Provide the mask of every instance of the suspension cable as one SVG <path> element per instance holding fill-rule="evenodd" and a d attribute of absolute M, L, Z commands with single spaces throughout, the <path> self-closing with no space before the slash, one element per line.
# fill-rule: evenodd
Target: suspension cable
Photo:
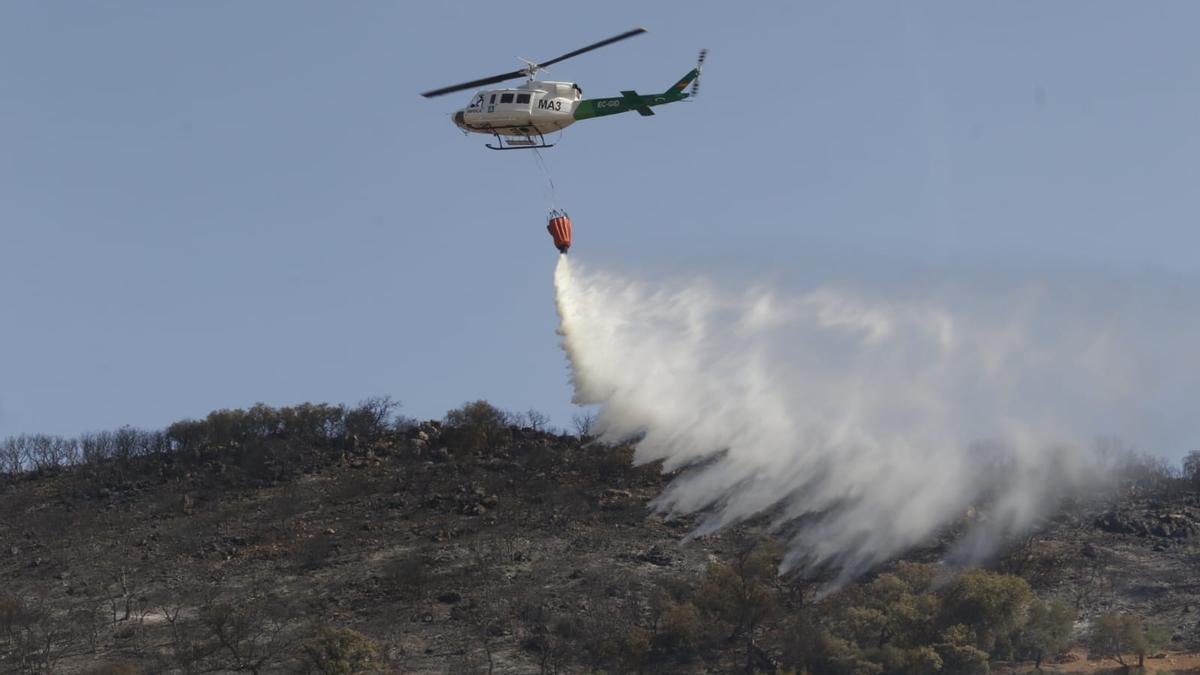
<path fill-rule="evenodd" d="M 533 153 L 535 157 L 535 161 L 543 174 L 547 180 L 549 188 L 549 201 L 552 210 L 557 210 L 556 189 L 547 165 L 538 148 L 533 148 Z"/>

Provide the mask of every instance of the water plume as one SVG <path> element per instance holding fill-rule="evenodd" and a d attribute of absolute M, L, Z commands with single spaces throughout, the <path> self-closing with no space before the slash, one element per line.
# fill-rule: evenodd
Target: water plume
<path fill-rule="evenodd" d="M 949 525 L 971 523 L 950 554 L 970 562 L 980 559 L 1006 538 L 1025 531 L 1061 498 L 1102 486 L 1108 471 L 1092 439 L 1102 436 L 1175 442 L 1192 431 L 1188 413 L 1156 408 L 1200 383 L 1190 351 L 1199 336 L 1194 302 L 1181 311 L 1179 297 L 1116 285 L 1029 284 L 1007 291 L 918 284 L 871 289 L 826 286 L 788 294 L 761 287 L 731 292 L 704 281 L 655 285 L 583 268 L 561 256 L 555 275 L 557 306 L 577 404 L 598 404 L 596 430 L 606 441 L 636 439 L 635 462 L 662 461 L 665 470 L 683 469 L 653 503 L 663 513 L 701 514 L 696 535 L 765 514 L 790 543 L 783 567 L 833 570 L 843 582 L 924 541 Z"/>

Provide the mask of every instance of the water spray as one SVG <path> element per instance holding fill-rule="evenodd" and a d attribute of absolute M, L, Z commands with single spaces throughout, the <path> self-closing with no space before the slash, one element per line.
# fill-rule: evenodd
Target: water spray
<path fill-rule="evenodd" d="M 1041 287 L 1010 291 L 982 288 L 940 294 L 924 288 L 861 290 L 828 286 L 790 295 L 760 288 L 731 293 L 706 283 L 652 285 L 592 271 L 560 257 L 554 277 L 562 343 L 571 366 L 575 403 L 599 405 L 596 429 L 605 442 L 636 439 L 635 463 L 662 461 L 665 470 L 682 470 L 652 504 L 660 513 L 701 515 L 695 535 L 763 515 L 790 544 L 784 567 L 835 570 L 839 579 L 847 580 L 950 528 L 967 528 L 951 556 L 974 562 L 1032 526 L 1064 497 L 1095 490 L 1105 482 L 1106 460 L 1095 453 L 1093 439 L 1106 435 L 1148 441 L 1146 420 L 1165 418 L 1154 402 L 1184 400 L 1200 383 L 1189 349 L 1200 338 L 1199 311 L 1168 311 L 1149 288 L 1123 299 L 1086 286 L 1074 292 Z M 1181 403 L 1173 430 L 1193 434 L 1175 442 L 1194 443 L 1195 426 Z"/>

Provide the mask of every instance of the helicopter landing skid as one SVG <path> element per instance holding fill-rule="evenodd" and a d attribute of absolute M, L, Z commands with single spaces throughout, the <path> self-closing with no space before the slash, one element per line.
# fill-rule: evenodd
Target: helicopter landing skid
<path fill-rule="evenodd" d="M 507 143 L 499 133 L 493 135 L 496 139 L 497 145 L 485 144 L 485 147 L 494 150 L 515 150 L 548 148 L 553 147 L 555 143 L 547 143 L 542 133 L 537 134 L 537 140 L 531 135 L 525 135 L 521 137 L 514 137 L 510 136 Z"/>

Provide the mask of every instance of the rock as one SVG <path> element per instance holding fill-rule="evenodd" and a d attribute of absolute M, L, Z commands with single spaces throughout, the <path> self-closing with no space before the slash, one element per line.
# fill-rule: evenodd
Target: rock
<path fill-rule="evenodd" d="M 1127 517 L 1116 511 L 1109 511 L 1096 518 L 1095 525 L 1099 528 L 1107 532 L 1119 534 L 1135 534 L 1139 533 L 1137 526 Z"/>
<path fill-rule="evenodd" d="M 1150 514 L 1144 513 L 1123 513 L 1113 509 L 1096 518 L 1095 525 L 1106 532 L 1121 534 L 1134 534 L 1140 536 L 1150 536 L 1173 539 L 1185 539 L 1200 534 L 1200 525 L 1185 513 Z"/>
<path fill-rule="evenodd" d="M 633 500 L 633 496 L 631 492 L 627 490 L 611 489 L 605 489 L 598 501 L 600 509 L 605 510 L 621 510 L 629 507 Z"/>
<path fill-rule="evenodd" d="M 653 546 L 651 549 L 638 555 L 636 558 L 639 561 L 644 562 L 663 567 L 672 565 L 673 559 L 656 546 Z"/>
<path fill-rule="evenodd" d="M 1182 513 L 1171 513 L 1159 516 L 1159 523 L 1156 529 L 1164 533 L 1160 536 L 1165 536 L 1180 539 L 1185 539 L 1194 536 L 1200 530 L 1200 526 L 1187 515 Z"/>

